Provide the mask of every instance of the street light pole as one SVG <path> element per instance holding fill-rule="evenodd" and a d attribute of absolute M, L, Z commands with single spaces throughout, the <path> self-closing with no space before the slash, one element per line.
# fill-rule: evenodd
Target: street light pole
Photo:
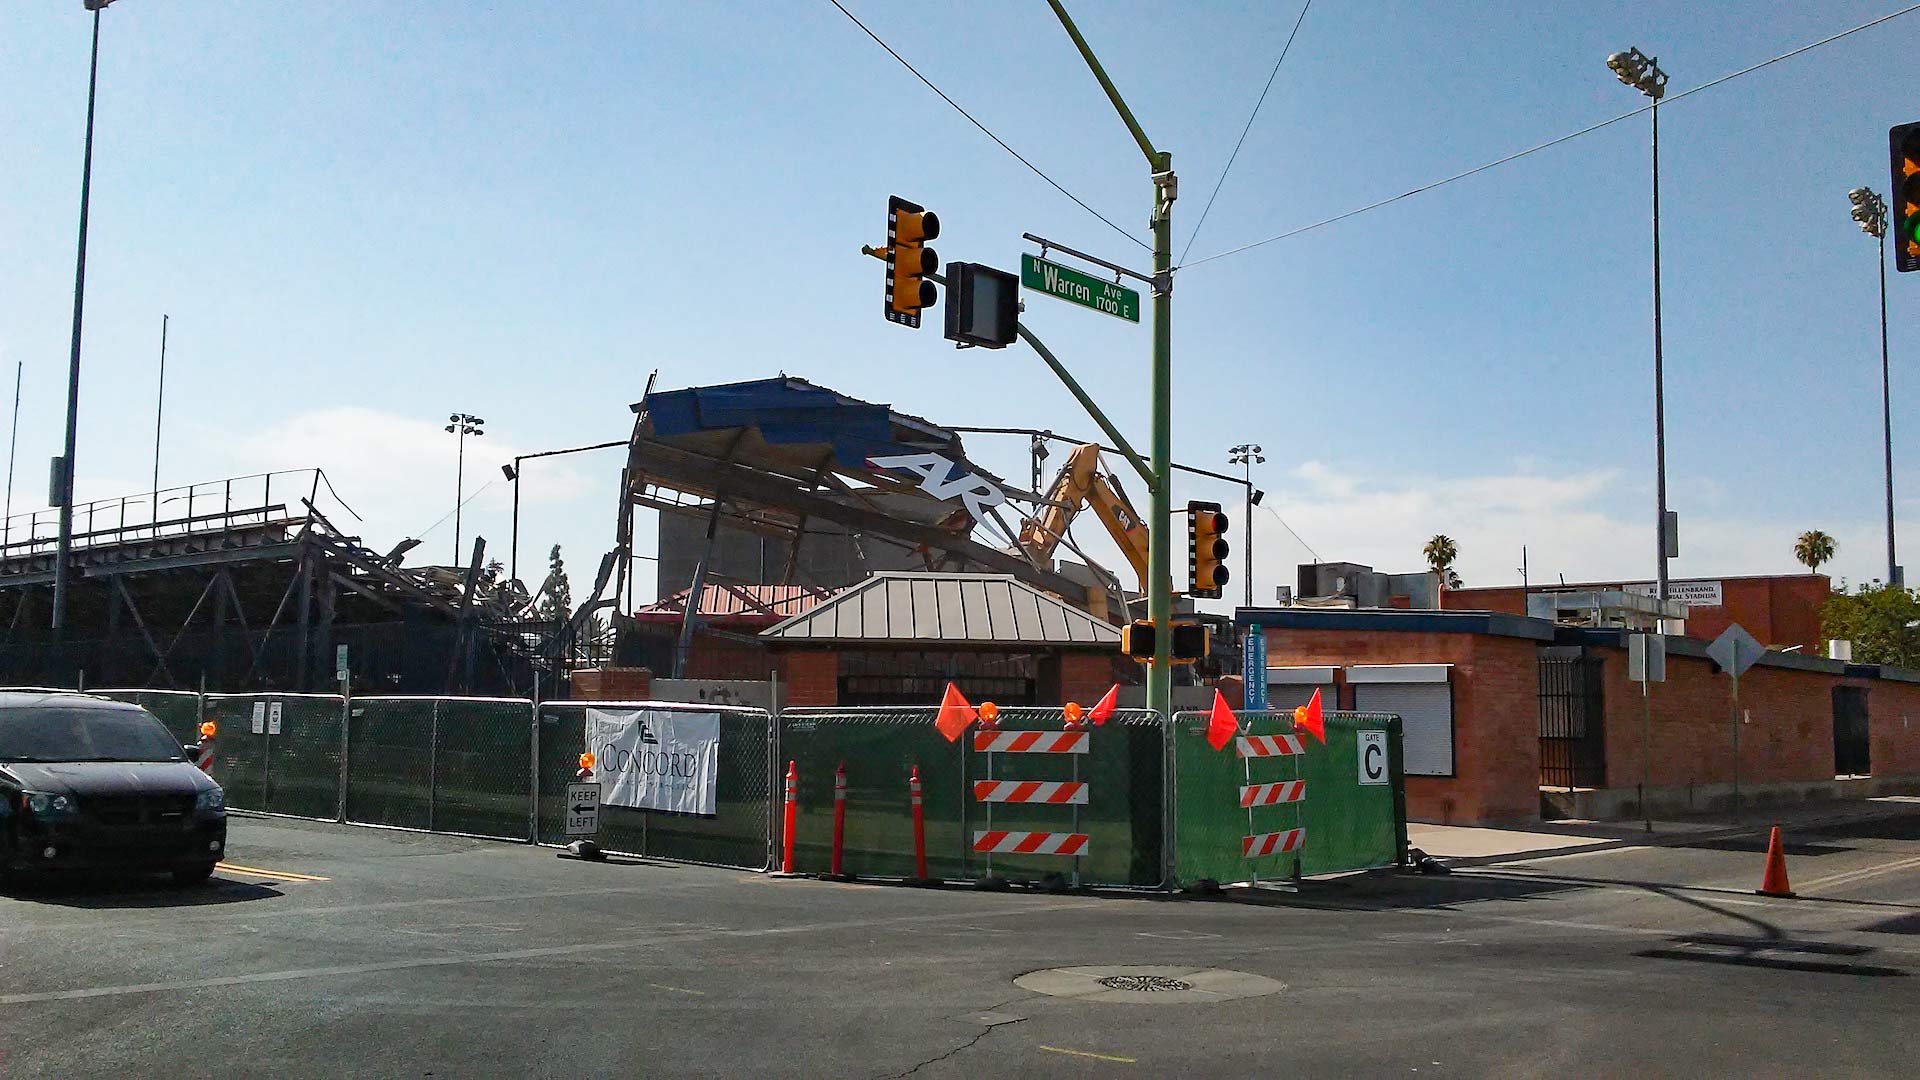
<path fill-rule="evenodd" d="M 1230 449 L 1230 463 L 1243 465 L 1245 496 L 1245 511 L 1246 533 L 1244 540 L 1245 606 L 1252 607 L 1254 602 L 1252 567 L 1252 508 L 1259 503 L 1259 493 L 1255 491 L 1251 481 L 1251 469 L 1253 464 L 1266 462 L 1262 452 L 1263 448 L 1257 444 L 1241 444 Z"/>
<path fill-rule="evenodd" d="M 456 481 L 456 499 L 454 543 L 455 553 L 452 565 L 456 567 L 461 566 L 461 526 L 464 497 L 464 438 L 470 434 L 477 437 L 484 434 L 482 427 L 484 419 L 468 414 L 456 413 L 450 415 L 449 422 L 443 430 L 457 435 L 458 443 Z"/>
<path fill-rule="evenodd" d="M 96 97 L 100 13 L 112 0 L 82 0 L 93 13 L 88 99 L 78 233 L 64 450 L 59 477 L 60 508 L 51 621 L 51 627 L 57 631 L 64 627 L 69 588 L 69 567 L 72 543 L 72 507 L 81 353 L 91 165 Z"/>
<path fill-rule="evenodd" d="M 1851 216 L 1865 233 L 1877 239 L 1880 298 L 1880 320 L 1883 396 L 1883 438 L 1885 470 L 1885 499 L 1888 584 L 1903 585 L 1896 553 L 1895 539 L 1890 397 L 1890 381 L 1886 287 L 1886 268 L 1887 204 L 1882 196 L 1862 186 L 1848 192 L 1853 208 Z"/>
<path fill-rule="evenodd" d="M 1635 48 L 1608 57 L 1607 65 L 1622 82 L 1651 98 L 1652 160 L 1652 257 L 1657 516 L 1656 521 L 1656 596 L 1663 602 L 1669 598 L 1667 526 L 1666 450 L 1664 426 L 1664 366 L 1662 332 L 1662 290 L 1661 283 L 1658 106 L 1664 94 L 1668 76 L 1658 65 L 1657 58 L 1650 58 Z"/>

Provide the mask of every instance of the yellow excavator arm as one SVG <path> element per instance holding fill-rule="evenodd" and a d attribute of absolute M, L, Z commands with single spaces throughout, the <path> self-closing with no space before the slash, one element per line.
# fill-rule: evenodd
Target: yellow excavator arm
<path fill-rule="evenodd" d="M 1080 510 L 1089 504 L 1133 567 L 1144 592 L 1147 574 L 1148 529 L 1115 480 L 1100 470 L 1100 448 L 1093 443 L 1077 446 L 1069 455 L 1047 494 L 1048 503 L 1024 523 L 1019 538 L 1020 545 L 1039 560 L 1049 560 Z"/>

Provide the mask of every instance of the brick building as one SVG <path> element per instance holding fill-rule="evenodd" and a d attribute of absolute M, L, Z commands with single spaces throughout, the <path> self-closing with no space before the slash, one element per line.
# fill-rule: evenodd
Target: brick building
<path fill-rule="evenodd" d="M 1832 590 L 1831 579 L 1821 573 L 1672 580 L 1669 595 L 1687 606 L 1685 635 L 1709 642 L 1732 624 L 1739 623 L 1764 644 L 1776 649 L 1798 645 L 1806 655 L 1824 655 L 1821 610 Z M 1526 593 L 1628 591 L 1652 594 L 1652 582 L 1559 583 L 1551 586 L 1467 588 L 1441 591 L 1440 607 L 1451 611 L 1485 611 L 1527 616 Z"/>
<path fill-rule="evenodd" d="M 1798 653 L 1770 652 L 1741 678 L 1737 737 L 1732 682 L 1707 656 L 1704 642 L 1669 636 L 1667 678 L 1642 702 L 1640 686 L 1627 680 L 1625 632 L 1569 627 L 1497 612 L 1273 609 L 1241 609 L 1237 623 L 1262 626 L 1267 640 L 1269 698 L 1283 708 L 1317 685 L 1339 708 L 1397 712 L 1403 718 L 1409 816 L 1416 820 L 1456 823 L 1524 822 L 1542 817 L 1632 817 L 1641 813 L 1642 780 L 1651 780 L 1645 796 L 1655 815 L 1727 809 L 1737 775 L 1745 806 L 1920 790 L 1920 672 L 1831 661 Z M 1652 749 L 1651 777 L 1644 777 L 1643 739 Z"/>

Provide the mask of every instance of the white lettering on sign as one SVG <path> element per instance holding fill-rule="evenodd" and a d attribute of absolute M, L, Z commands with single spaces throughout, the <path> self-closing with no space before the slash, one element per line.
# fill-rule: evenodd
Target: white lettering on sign
<path fill-rule="evenodd" d="M 1670 600 L 1677 601 L 1689 608 L 1716 608 L 1724 606 L 1723 583 L 1719 581 L 1670 581 L 1668 591 Z M 1649 582 L 1626 583 L 1621 588 L 1626 592 L 1649 597 L 1657 595 L 1657 584 Z"/>
<path fill-rule="evenodd" d="M 1384 785 L 1388 783 L 1388 755 L 1387 732 L 1376 730 L 1361 730 L 1357 732 L 1358 770 L 1358 784 L 1363 785 Z"/>
<path fill-rule="evenodd" d="M 255 702 L 252 709 L 251 720 L 251 734 L 266 734 L 266 705 L 262 702 Z"/>
<path fill-rule="evenodd" d="M 958 466 L 937 452 L 868 459 L 869 463 L 880 469 L 900 469 L 921 475 L 921 489 L 934 498 L 945 502 L 959 497 L 974 520 L 984 520 L 986 509 L 1005 503 L 1006 497 L 995 484 L 980 475 L 962 472 L 957 478 L 952 475 Z"/>
<path fill-rule="evenodd" d="M 601 785 L 597 783 L 569 783 L 566 790 L 565 823 L 565 836 L 591 836 L 599 831 L 598 823 L 601 792 Z"/>

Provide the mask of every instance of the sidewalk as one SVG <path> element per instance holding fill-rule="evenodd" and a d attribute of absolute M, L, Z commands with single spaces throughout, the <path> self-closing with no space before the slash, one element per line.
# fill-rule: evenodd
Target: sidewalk
<path fill-rule="evenodd" d="M 1888 796 L 1839 804 L 1829 803 L 1749 815 L 1739 822 L 1723 816 L 1654 821 L 1651 834 L 1638 822 L 1552 821 L 1520 829 L 1438 825 L 1409 823 L 1409 845 L 1454 864 L 1479 865 L 1610 847 L 1658 846 L 1715 836 L 1732 836 L 1759 832 L 1778 824 L 1790 833 L 1797 828 L 1866 820 L 1910 812 L 1920 807 L 1920 796 Z"/>

